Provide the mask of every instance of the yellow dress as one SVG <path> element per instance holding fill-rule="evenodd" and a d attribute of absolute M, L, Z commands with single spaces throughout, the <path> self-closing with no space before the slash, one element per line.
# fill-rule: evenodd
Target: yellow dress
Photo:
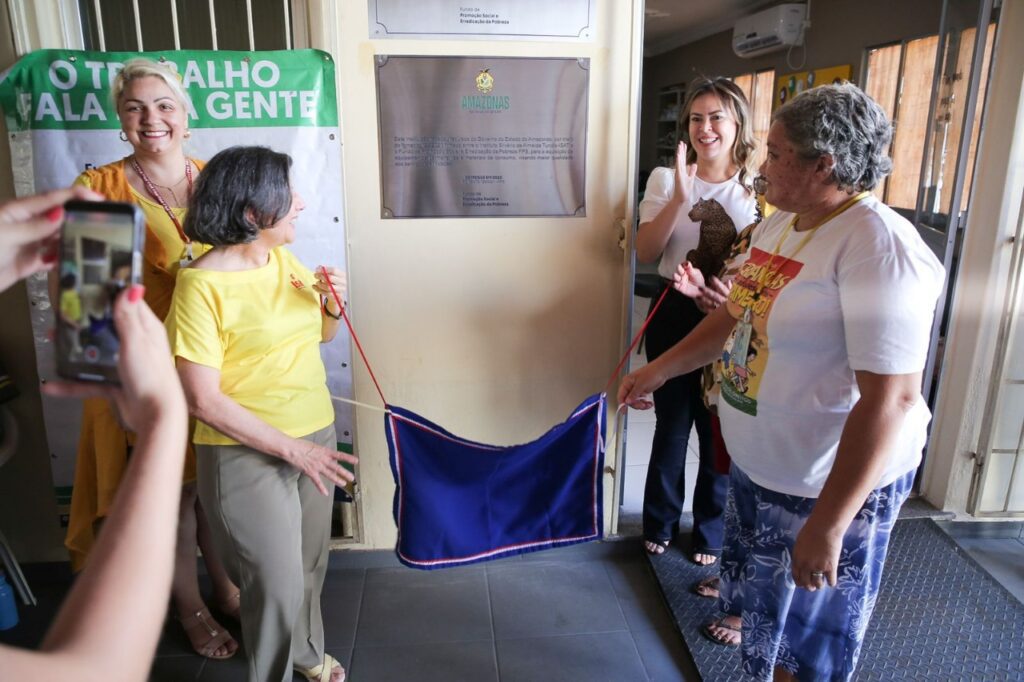
<path fill-rule="evenodd" d="M 134 442 L 134 434 L 122 430 L 107 400 L 92 399 L 84 401 L 74 483 L 65 545 L 70 553 L 72 568 L 77 571 L 81 569 L 93 544 L 95 522 L 106 515 L 124 472 L 129 448 Z M 180 259 L 184 257 L 185 245 L 176 228 L 160 204 L 137 192 L 129 185 L 125 172 L 126 158 L 98 168 L 87 170 L 76 179 L 75 184 L 82 185 L 101 193 L 109 200 L 134 203 L 142 209 L 147 222 L 142 281 L 145 286 L 145 301 L 162 321 L 169 310 Z M 195 480 L 195 454 L 189 442 L 182 481 L 187 482 Z M 210 247 L 193 243 L 193 257 L 197 258 Z M 181 222 L 185 209 L 173 209 Z M 197 170 L 202 168 L 203 162 L 190 159 Z"/>

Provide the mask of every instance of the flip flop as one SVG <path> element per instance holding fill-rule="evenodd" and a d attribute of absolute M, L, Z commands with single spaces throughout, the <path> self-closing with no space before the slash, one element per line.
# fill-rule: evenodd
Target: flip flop
<path fill-rule="evenodd" d="M 713 576 L 701 580 L 695 583 L 691 587 L 691 592 L 703 598 L 716 599 L 719 597 L 720 589 L 720 576 Z"/>
<path fill-rule="evenodd" d="M 729 647 L 739 647 L 741 640 L 733 642 L 721 638 L 710 629 L 716 627 L 733 632 L 740 633 L 742 629 L 730 625 L 725 622 L 725 618 L 730 616 L 724 616 L 701 626 L 700 631 L 703 636 L 718 645 Z"/>
<path fill-rule="evenodd" d="M 296 666 L 295 670 L 305 677 L 310 682 L 330 682 L 332 673 L 335 668 L 342 668 L 342 676 L 340 682 L 344 682 L 347 676 L 339 661 L 326 653 L 322 663 L 311 668 L 304 668 Z"/>

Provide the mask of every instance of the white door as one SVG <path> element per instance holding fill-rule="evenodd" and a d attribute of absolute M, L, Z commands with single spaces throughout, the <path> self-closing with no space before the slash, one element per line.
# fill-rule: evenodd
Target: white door
<path fill-rule="evenodd" d="M 372 39 L 368 32 L 368 2 L 354 1 L 338 4 L 338 66 L 343 144 L 351 310 L 354 324 L 388 402 L 414 410 L 464 438 L 501 445 L 529 442 L 566 417 L 583 398 L 603 389 L 624 348 L 631 275 L 623 232 L 624 218 L 633 214 L 643 3 L 639 0 L 594 0 L 587 40 L 530 40 Z M 412 219 L 382 218 L 375 61 L 378 55 L 406 55 L 587 58 L 590 70 L 586 141 L 586 217 L 426 218 Z M 371 547 L 389 547 L 395 539 L 392 505 L 393 486 L 381 413 L 361 408 L 355 412 L 364 544 Z M 605 533 L 613 531 L 617 504 L 615 448 L 609 445 L 604 478 Z M 381 403 L 366 369 L 354 357 L 355 398 L 363 403 Z M 409 100 L 410 115 L 416 115 L 417 102 Z"/>

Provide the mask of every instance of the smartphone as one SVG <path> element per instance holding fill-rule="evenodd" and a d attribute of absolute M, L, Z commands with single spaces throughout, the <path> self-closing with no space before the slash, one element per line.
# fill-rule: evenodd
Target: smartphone
<path fill-rule="evenodd" d="M 113 302 L 124 288 L 140 281 L 145 232 L 145 222 L 141 210 L 132 204 L 115 202 L 69 201 L 65 206 L 65 218 L 60 239 L 57 298 L 53 303 L 56 319 L 57 374 L 65 379 L 119 384 L 117 368 L 120 343 L 113 321 Z"/>

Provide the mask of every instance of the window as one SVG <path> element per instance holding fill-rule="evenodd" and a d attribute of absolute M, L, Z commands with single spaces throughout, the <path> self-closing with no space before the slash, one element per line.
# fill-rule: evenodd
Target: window
<path fill-rule="evenodd" d="M 293 47 L 290 35 L 293 9 L 291 0 L 219 0 L 215 3 L 204 0 L 166 0 L 162 2 L 141 2 L 137 0 L 78 0 L 85 50 L 128 51 L 179 49 L 263 50 L 288 49 Z"/>
<path fill-rule="evenodd" d="M 890 120 L 895 120 L 895 107 L 902 51 L 902 45 L 892 45 L 870 50 L 868 55 L 866 92 L 882 107 Z M 875 188 L 874 192 L 878 198 L 884 202 L 886 198 L 886 188 L 891 178 L 887 178 Z"/>
<path fill-rule="evenodd" d="M 893 160 L 893 172 L 886 181 L 882 199 L 891 206 L 912 209 L 916 206 L 924 148 L 922 143 L 926 138 L 927 121 L 936 53 L 938 46 L 938 36 L 930 36 L 887 48 L 899 50 L 901 67 L 889 73 L 886 82 L 875 85 L 875 74 L 870 71 L 870 55 L 867 80 L 869 95 L 877 90 L 893 92 L 894 100 L 882 106 L 895 124 L 891 155 Z M 879 60 L 891 65 L 897 60 L 891 53 L 887 56 L 880 56 Z"/>
<path fill-rule="evenodd" d="M 922 142 L 928 138 L 928 115 L 939 37 L 935 35 L 868 50 L 865 89 L 882 107 L 893 122 L 895 130 L 890 153 L 893 161 L 893 173 L 874 191 L 884 202 L 896 208 L 915 210 L 920 187 L 927 189 L 922 210 L 926 212 L 948 213 L 964 114 L 976 29 L 970 28 L 951 33 L 942 70 L 943 75 L 930 147 L 926 150 Z M 965 211 L 970 191 L 974 157 L 982 113 L 978 108 L 974 117 L 968 152 L 967 171 L 960 209 Z M 994 23 L 988 27 L 978 98 L 979 103 L 984 101 L 995 27 Z M 922 172 L 926 151 L 929 155 L 923 179 Z"/>
<path fill-rule="evenodd" d="M 985 100 L 988 80 L 987 75 L 989 70 L 995 35 L 995 22 L 988 26 L 977 98 L 977 107 L 973 121 L 969 144 L 964 189 L 961 198 L 961 212 L 966 210 L 973 177 L 973 170 L 982 112 L 981 107 Z M 957 58 L 956 72 L 963 76 L 950 82 L 952 99 L 948 101 L 955 106 L 957 102 L 964 103 L 967 95 L 968 79 L 975 39 L 976 28 L 969 28 L 962 32 Z M 953 116 L 947 136 L 948 142 L 953 145 L 959 144 L 963 120 L 961 116 Z M 955 170 L 955 164 L 949 163 L 944 165 L 943 186 L 951 187 Z M 939 210 L 949 211 L 949 196 L 944 204 Z"/>
<path fill-rule="evenodd" d="M 754 169 L 759 168 L 765 159 L 768 129 L 770 125 L 773 96 L 773 86 L 775 78 L 774 69 L 760 72 L 743 74 L 735 77 L 734 81 L 746 95 L 750 104 L 753 129 L 753 133 L 757 143 L 754 155 Z"/>

